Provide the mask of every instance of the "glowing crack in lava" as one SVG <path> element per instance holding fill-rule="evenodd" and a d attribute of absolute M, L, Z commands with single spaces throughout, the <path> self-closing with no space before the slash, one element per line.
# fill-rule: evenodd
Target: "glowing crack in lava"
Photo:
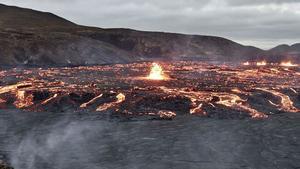
<path fill-rule="evenodd" d="M 152 65 L 150 73 L 147 78 L 147 79 L 154 80 L 163 80 L 167 79 L 167 78 L 166 74 L 165 76 L 162 68 L 159 64 L 155 63 L 152 63 Z"/>
<path fill-rule="evenodd" d="M 295 67 L 299 65 L 295 64 L 294 64 L 290 61 L 286 61 L 288 62 L 282 62 L 281 61 L 280 66 L 287 67 Z"/>

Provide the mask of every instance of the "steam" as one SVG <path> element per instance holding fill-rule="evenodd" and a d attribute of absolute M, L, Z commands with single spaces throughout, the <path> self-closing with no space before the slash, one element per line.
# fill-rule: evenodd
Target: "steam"
<path fill-rule="evenodd" d="M 292 121 L 286 121 L 283 129 L 290 132 L 281 132 L 282 128 L 276 129 L 276 126 L 282 126 L 282 121 L 287 118 L 274 119 L 269 121 L 263 122 L 238 120 L 233 120 L 195 119 L 179 118 L 174 121 L 148 121 L 126 122 L 104 120 L 100 120 L 96 117 L 82 117 L 78 118 L 78 114 L 74 119 L 70 113 L 68 119 L 61 117 L 56 118 L 57 114 L 53 115 L 41 114 L 16 114 L 19 116 L 10 115 L 13 113 L 8 111 L 9 119 L 3 120 L 5 116 L 0 116 L 0 133 L 12 130 L 12 125 L 15 125 L 13 129 L 20 133 L 22 130 L 29 131 L 19 138 L 19 133 L 12 137 L 20 141 L 12 141 L 12 147 L 8 147 L 10 154 L 9 161 L 12 167 L 16 169 L 77 169 L 128 168 L 132 169 L 143 168 L 238 168 L 244 166 L 247 168 L 274 168 L 292 163 L 292 165 L 296 164 L 297 158 L 288 154 L 296 148 L 290 144 L 295 142 L 296 130 L 293 125 L 298 119 L 291 118 Z M 8 128 L 3 131 L 2 124 L 7 124 Z M 281 137 L 272 137 L 279 132 Z M 7 145 L 0 143 L 1 148 Z M 5 114 L 0 110 L 1 115 Z M 11 135 L 11 132 L 4 135 Z M 282 146 L 277 146 L 279 142 Z M 276 150 L 276 155 L 272 150 Z M 14 122 L 18 122 L 17 126 Z"/>
<path fill-rule="evenodd" d="M 32 129 L 20 142 L 18 146 L 16 146 L 16 150 L 12 152 L 11 157 L 11 162 L 12 166 L 16 169 L 31 169 L 52 168 L 62 169 L 71 168 L 96 168 L 95 164 L 91 163 L 91 161 L 94 161 L 96 157 L 90 154 L 91 150 L 90 142 L 94 142 L 93 138 L 98 138 L 102 135 L 105 135 L 105 130 L 110 126 L 108 122 L 103 122 L 100 124 L 95 125 L 94 122 L 82 122 L 78 121 L 74 122 L 68 122 L 67 120 L 58 123 L 50 127 L 46 128 L 45 127 L 37 128 Z M 103 144 L 101 140 L 99 140 L 99 144 Z"/>

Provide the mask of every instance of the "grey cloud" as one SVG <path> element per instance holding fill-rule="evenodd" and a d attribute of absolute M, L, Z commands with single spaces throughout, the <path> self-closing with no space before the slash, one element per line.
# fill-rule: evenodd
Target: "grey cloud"
<path fill-rule="evenodd" d="M 272 4 L 276 4 L 293 3 L 299 3 L 300 1 L 298 0 L 226 0 L 229 5 L 239 5 L 237 6 L 242 5 L 240 6 L 246 5 L 244 6 L 251 5 L 259 5 Z"/>

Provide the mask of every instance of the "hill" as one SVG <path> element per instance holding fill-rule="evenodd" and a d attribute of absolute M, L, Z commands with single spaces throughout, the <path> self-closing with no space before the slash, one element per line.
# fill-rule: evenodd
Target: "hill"
<path fill-rule="evenodd" d="M 53 14 L 45 12 L 41 12 L 29 9 L 3 5 L 0 4 L 0 61 L 1 65 L 5 65 L 18 66 L 23 65 L 46 66 L 65 66 L 122 63 L 145 60 L 193 60 L 228 61 L 236 61 L 253 60 L 265 58 L 271 53 L 252 46 L 245 46 L 224 38 L 211 36 L 189 35 L 159 32 L 149 32 L 126 29 L 104 29 L 92 27 L 81 26 Z M 277 53 L 277 49 L 273 49 L 272 55 Z"/>

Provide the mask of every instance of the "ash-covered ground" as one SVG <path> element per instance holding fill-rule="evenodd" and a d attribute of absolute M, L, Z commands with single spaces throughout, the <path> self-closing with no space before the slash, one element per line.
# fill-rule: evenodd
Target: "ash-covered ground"
<path fill-rule="evenodd" d="M 246 66 L 232 65 L 214 65 L 197 62 L 177 62 L 167 63 L 160 63 L 163 69 L 164 80 L 154 80 L 147 78 L 151 68 L 151 63 L 139 63 L 85 67 L 63 68 L 30 68 L 24 69 L 18 68 L 0 71 L 0 169 L 2 163 L 18 169 L 117 168 L 227 168 L 299 168 L 300 150 L 299 144 L 300 128 L 300 69 L 296 66 L 284 66 L 275 64 Z"/>

